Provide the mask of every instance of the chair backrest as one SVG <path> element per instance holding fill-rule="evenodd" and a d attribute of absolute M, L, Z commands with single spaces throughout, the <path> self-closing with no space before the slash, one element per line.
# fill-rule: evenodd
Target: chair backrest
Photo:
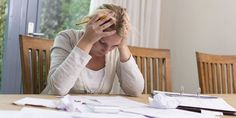
<path fill-rule="evenodd" d="M 47 77 L 50 65 L 50 48 L 51 48 L 53 44 L 53 40 L 51 40 L 39 38 L 28 36 L 21 35 L 19 36 L 20 52 L 21 58 L 22 76 L 23 94 L 37 94 L 39 93 L 45 88 L 47 80 Z"/>
<path fill-rule="evenodd" d="M 149 94 L 153 92 L 153 90 L 168 91 L 172 91 L 172 87 L 170 73 L 170 50 L 166 49 L 159 49 L 147 48 L 135 47 L 129 46 L 131 52 L 136 61 L 136 62 L 144 77 L 145 81 L 145 88 L 143 92 L 145 94 Z"/>
<path fill-rule="evenodd" d="M 198 68 L 199 84 L 201 88 L 201 92 L 204 94 L 227 94 L 236 93 L 236 56 L 224 55 L 218 55 L 208 54 L 204 53 L 196 52 L 197 66 Z"/>

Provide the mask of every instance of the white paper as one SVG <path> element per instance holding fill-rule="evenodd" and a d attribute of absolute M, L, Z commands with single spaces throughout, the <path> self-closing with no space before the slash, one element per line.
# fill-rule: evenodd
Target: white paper
<path fill-rule="evenodd" d="M 20 112 L 19 111 L 11 110 L 0 110 L 0 118 L 18 118 Z"/>
<path fill-rule="evenodd" d="M 213 115 L 217 117 L 222 116 L 223 116 L 223 113 L 221 112 L 213 111 L 205 110 L 201 110 L 201 114 Z"/>
<path fill-rule="evenodd" d="M 73 118 L 71 112 L 60 111 L 52 110 L 43 109 L 35 108 L 28 107 L 24 107 L 24 109 L 23 107 L 18 118 Z"/>
<path fill-rule="evenodd" d="M 208 115 L 204 114 L 204 115 L 199 113 L 186 111 L 185 110 L 171 109 L 156 109 L 148 107 L 141 107 L 137 108 L 132 108 L 124 110 L 127 112 L 137 113 L 145 115 L 148 115 L 150 117 L 167 118 L 215 118 L 215 116 L 213 115 Z"/>
<path fill-rule="evenodd" d="M 209 116 L 203 115 L 199 113 L 182 110 L 174 109 L 159 109 L 148 107 L 148 105 L 134 101 L 128 99 L 123 97 L 117 96 L 73 96 L 74 101 L 79 101 L 79 103 L 84 102 L 86 102 L 96 104 L 100 104 L 113 105 L 121 107 L 121 112 L 118 113 L 120 114 L 111 114 L 113 118 L 116 116 L 118 117 L 122 114 L 131 115 L 136 115 L 140 117 L 152 117 L 171 118 L 214 118 L 214 116 Z M 90 114 L 91 118 L 93 118 L 92 112 L 90 111 L 86 111 L 87 110 L 83 111 L 81 115 L 88 113 Z M 102 114 L 97 114 L 100 115 L 104 115 Z M 100 117 L 104 117 L 106 116 L 102 116 Z M 94 114 L 95 116 L 97 115 L 95 114 Z M 83 107 L 78 107 L 81 108 Z M 96 116 L 99 117 L 101 116 Z"/>
<path fill-rule="evenodd" d="M 73 116 L 73 118 L 148 118 L 142 115 L 134 114 L 127 113 L 121 112 L 117 114 L 112 114 L 98 113 L 75 113 Z"/>
<path fill-rule="evenodd" d="M 90 103 L 102 105 L 107 105 L 118 106 L 122 108 L 134 108 L 144 106 L 149 106 L 146 104 L 142 103 L 131 100 L 124 97 L 118 96 L 73 96 L 74 101 L 78 101 L 88 103 Z"/>
<path fill-rule="evenodd" d="M 179 104 L 182 106 L 187 106 L 198 107 L 202 108 L 217 109 L 221 110 L 236 111 L 236 109 L 231 106 L 225 102 L 222 98 L 212 99 L 205 99 L 199 98 L 183 97 L 177 97 L 175 98 L 182 102 Z"/>
<path fill-rule="evenodd" d="M 42 109 L 34 108 L 23 108 L 21 111 L 20 117 L 17 118 L 147 118 L 141 115 L 125 113 L 114 114 L 98 113 L 88 113 L 70 112 L 58 111 Z"/>
<path fill-rule="evenodd" d="M 174 109 L 157 109 L 149 107 L 145 104 L 130 100 L 126 98 L 118 96 L 71 96 L 72 100 L 71 100 L 75 106 L 76 111 L 80 111 L 78 112 L 68 112 L 52 110 L 41 109 L 31 108 L 23 108 L 21 112 L 21 117 L 19 118 L 50 118 L 54 117 L 61 118 L 75 118 L 79 117 L 94 118 L 100 117 L 105 118 L 119 118 L 132 117 L 136 118 L 143 117 L 155 117 L 170 118 L 174 117 L 189 118 L 206 118 L 204 117 L 210 118 L 214 116 L 209 116 L 203 115 L 199 113 L 191 112 L 182 110 Z M 41 99 L 35 98 L 24 98 L 22 99 L 14 102 L 15 104 L 22 105 L 30 104 L 35 105 L 44 106 L 52 108 L 56 108 L 55 102 L 56 100 Z M 109 105 L 118 106 L 121 108 L 121 112 L 115 114 L 107 113 L 95 113 L 90 109 L 89 109 L 86 104 L 89 103 L 101 105 Z"/>
<path fill-rule="evenodd" d="M 236 111 L 236 109 L 230 105 L 225 102 L 222 98 L 210 96 L 202 95 L 198 96 L 193 94 L 185 94 L 182 96 L 177 93 L 171 92 L 166 92 L 158 91 L 153 92 L 156 93 L 168 93 L 165 95 L 169 95 L 173 94 L 173 96 L 172 97 L 176 99 L 180 102 L 179 106 L 186 106 L 195 107 L 211 109 L 225 110 L 232 111 Z M 187 97 L 187 96 L 191 96 L 192 97 Z"/>
<path fill-rule="evenodd" d="M 25 98 L 18 100 L 14 102 L 13 103 L 17 105 L 27 106 L 28 105 L 37 106 L 52 108 L 56 108 L 55 100 L 44 99 L 38 98 L 25 97 Z"/>

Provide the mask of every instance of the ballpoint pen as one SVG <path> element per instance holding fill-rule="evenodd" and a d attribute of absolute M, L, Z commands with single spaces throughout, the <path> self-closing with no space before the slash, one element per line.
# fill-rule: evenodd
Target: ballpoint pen
<path fill-rule="evenodd" d="M 172 97 L 182 97 L 180 96 L 185 97 L 192 97 L 197 98 L 210 99 L 216 99 L 219 97 L 212 96 L 198 95 L 186 94 L 182 94 L 168 93 L 163 93 L 166 95 Z"/>
<path fill-rule="evenodd" d="M 196 98 L 211 99 L 217 99 L 218 97 L 213 96 L 201 95 L 187 94 L 174 93 L 166 92 L 161 92 L 159 93 L 163 93 L 167 96 L 172 97 L 192 97 Z M 160 92 L 153 92 L 151 97 L 152 97 Z"/>

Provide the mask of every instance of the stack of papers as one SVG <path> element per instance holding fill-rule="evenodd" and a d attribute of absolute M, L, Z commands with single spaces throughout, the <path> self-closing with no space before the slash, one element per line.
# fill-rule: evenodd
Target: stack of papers
<path fill-rule="evenodd" d="M 191 112 L 183 110 L 177 109 L 157 109 L 149 107 L 149 105 L 130 100 L 124 97 L 116 96 L 70 96 L 72 103 L 75 107 L 72 108 L 76 109 L 78 109 L 73 111 L 75 112 L 57 111 L 59 110 L 42 109 L 29 107 L 25 107 L 20 111 L 19 111 L 21 115 L 20 114 L 18 118 L 49 118 L 53 117 L 62 118 L 79 118 L 83 117 L 90 118 L 95 118 L 99 117 L 106 118 L 147 118 L 147 117 L 152 118 L 174 118 L 178 117 L 185 118 L 212 118 L 216 117 L 212 115 L 208 115 L 195 112 Z M 14 104 L 21 105 L 40 106 L 52 108 L 57 108 L 56 104 L 54 103 L 58 103 L 58 101 L 45 99 L 31 98 L 27 97 L 29 98 L 24 98 L 14 102 Z M 100 112 L 96 112 L 88 106 L 92 104 L 94 108 L 99 106 L 104 108 L 95 109 L 99 111 Z M 109 109 L 110 107 L 111 109 L 116 112 L 110 112 Z"/>
<path fill-rule="evenodd" d="M 179 106 L 176 108 L 179 109 L 194 111 L 201 112 L 201 110 L 210 110 L 215 111 L 222 112 L 227 115 L 235 115 L 236 113 L 236 109 L 230 105 L 225 102 L 222 98 L 211 96 L 202 95 L 186 94 L 182 94 L 170 92 L 155 91 L 154 94 L 164 93 L 166 96 L 175 98 L 176 99 L 180 102 Z"/>
<path fill-rule="evenodd" d="M 43 107 L 52 108 L 56 108 L 56 105 L 55 100 L 51 100 L 38 98 L 25 97 L 25 98 L 18 100 L 14 102 L 13 103 L 13 104 L 23 106 L 28 106 Z"/>

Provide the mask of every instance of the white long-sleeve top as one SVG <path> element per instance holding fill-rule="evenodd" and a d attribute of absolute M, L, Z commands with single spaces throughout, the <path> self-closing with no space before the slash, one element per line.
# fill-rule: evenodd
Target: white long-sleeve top
<path fill-rule="evenodd" d="M 76 46 L 77 43 L 80 39 L 83 33 L 82 31 L 76 30 L 66 30 L 60 33 L 55 39 L 54 44 L 51 50 L 51 64 L 48 76 L 47 86 L 42 93 L 45 94 L 49 94 L 64 95 L 68 93 L 88 93 L 90 92 L 87 87 L 86 79 L 89 78 L 84 78 L 82 73 L 86 72 L 86 65 L 92 57 L 87 53 Z M 120 61 L 118 48 L 111 51 L 105 55 L 105 68 L 104 76 L 98 84 L 99 84 L 97 90 L 93 93 L 110 93 L 114 81 L 115 75 L 117 75 L 120 83 L 120 86 L 125 93 L 132 96 L 137 96 L 141 94 L 144 88 L 144 80 L 142 75 L 135 62 L 134 58 L 131 56 L 128 61 L 124 62 L 124 63 Z M 96 79 L 93 80 L 96 81 Z"/>

